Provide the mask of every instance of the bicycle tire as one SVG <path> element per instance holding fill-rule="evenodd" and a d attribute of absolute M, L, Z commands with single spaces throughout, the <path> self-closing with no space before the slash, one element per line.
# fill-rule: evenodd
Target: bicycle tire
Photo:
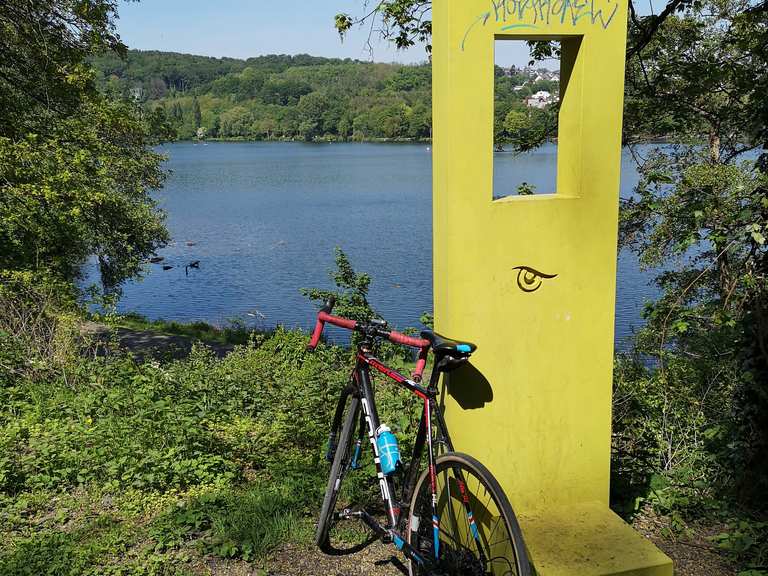
<path fill-rule="evenodd" d="M 478 479 L 492 500 L 507 531 L 514 556 L 514 572 L 504 569 L 498 573 L 491 565 L 490 570 L 485 567 L 480 568 L 483 574 L 512 574 L 516 576 L 531 576 L 531 568 L 520 527 L 509 500 L 497 481 L 486 467 L 473 457 L 459 452 L 449 452 L 437 458 L 435 466 L 437 481 L 443 472 L 448 479 L 447 470 L 461 470 Z M 420 536 L 421 522 L 418 513 L 423 517 L 423 511 L 419 510 L 419 497 L 424 489 L 431 503 L 431 491 L 429 481 L 429 468 L 423 471 L 418 480 L 410 502 L 407 536 L 408 543 L 416 548 L 429 553 L 434 553 L 433 547 L 427 551 L 420 544 L 421 540 L 434 539 L 432 532 L 433 526 L 431 518 L 427 518 L 428 528 L 427 535 Z M 442 555 L 453 554 L 460 557 L 464 550 L 457 553 L 451 551 L 450 542 L 440 547 L 441 560 L 445 565 L 450 560 L 443 560 Z M 409 563 L 409 576 L 422 576 L 426 574 L 412 559 Z M 446 570 L 442 565 L 439 574 L 454 574 L 474 573 L 465 567 Z M 454 515 L 459 502 L 448 508 Z M 474 516 L 481 523 L 477 509 L 472 511 Z M 438 498 L 439 502 L 445 495 L 439 492 Z M 451 490 L 449 486 L 447 498 L 451 498 Z M 469 539 L 469 524 L 467 520 L 467 536 Z M 496 525 L 492 530 L 498 529 L 498 519 Z M 491 562 L 498 561 L 492 556 Z M 456 528 L 456 518 L 452 519 Z M 477 559 L 473 561 L 479 563 Z"/>
<path fill-rule="evenodd" d="M 347 404 L 347 409 L 341 434 L 340 434 L 330 470 L 329 479 L 316 530 L 315 543 L 322 551 L 329 551 L 329 535 L 337 498 L 343 477 L 346 473 L 349 463 L 350 449 L 352 442 L 352 434 L 359 417 L 360 407 L 360 399 L 350 395 Z"/>

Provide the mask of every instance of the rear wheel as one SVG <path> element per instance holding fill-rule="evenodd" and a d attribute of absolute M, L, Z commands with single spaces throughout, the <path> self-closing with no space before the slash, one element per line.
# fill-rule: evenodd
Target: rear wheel
<path fill-rule="evenodd" d="M 435 465 L 436 479 L 437 511 L 439 523 L 437 546 L 435 539 L 435 527 L 432 517 L 432 495 L 428 469 L 423 472 L 418 481 L 412 498 L 407 536 L 409 544 L 424 555 L 438 560 L 438 572 L 427 572 L 412 560 L 409 565 L 411 576 L 430 574 L 485 576 L 530 576 L 531 571 L 520 528 L 509 501 L 498 483 L 485 466 L 470 456 L 452 452 L 438 458 Z"/>

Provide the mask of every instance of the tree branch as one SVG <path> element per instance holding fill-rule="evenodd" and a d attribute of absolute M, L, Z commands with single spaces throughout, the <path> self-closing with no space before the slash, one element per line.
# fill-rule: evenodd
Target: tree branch
<path fill-rule="evenodd" d="M 634 6 L 630 4 L 633 21 L 641 31 L 639 38 L 634 43 L 627 51 L 627 60 L 640 52 L 652 39 L 654 35 L 663 22 L 673 13 L 683 8 L 691 0 L 670 0 L 662 12 L 657 15 L 650 16 L 646 19 L 650 22 L 647 27 L 638 24 Z"/>

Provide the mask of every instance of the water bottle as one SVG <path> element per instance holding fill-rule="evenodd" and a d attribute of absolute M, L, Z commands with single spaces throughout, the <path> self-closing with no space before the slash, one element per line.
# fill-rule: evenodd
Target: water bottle
<path fill-rule="evenodd" d="M 382 471 L 385 475 L 390 475 L 397 469 L 397 465 L 401 462 L 399 450 L 396 438 L 387 425 L 380 425 L 376 431 L 377 439 L 376 439 Z"/>

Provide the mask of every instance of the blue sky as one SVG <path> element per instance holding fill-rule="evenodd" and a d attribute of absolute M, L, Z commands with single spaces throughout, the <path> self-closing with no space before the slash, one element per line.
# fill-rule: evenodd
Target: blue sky
<path fill-rule="evenodd" d="M 345 57 L 369 60 L 371 56 L 366 49 L 367 29 L 355 29 L 342 43 L 333 26 L 334 16 L 341 11 L 357 16 L 362 13 L 363 0 L 143 0 L 137 3 L 123 0 L 119 6 L 118 30 L 124 42 L 131 48 L 171 51 L 220 57 L 224 56 L 242 58 L 273 53 L 297 54 L 302 53 L 330 57 Z M 375 42 L 373 48 L 373 60 L 381 62 L 418 62 L 426 60 L 426 54 L 422 46 L 399 52 L 386 42 Z M 504 64 L 524 65 L 527 61 L 527 49 L 515 43 L 505 50 L 501 58 Z"/>

